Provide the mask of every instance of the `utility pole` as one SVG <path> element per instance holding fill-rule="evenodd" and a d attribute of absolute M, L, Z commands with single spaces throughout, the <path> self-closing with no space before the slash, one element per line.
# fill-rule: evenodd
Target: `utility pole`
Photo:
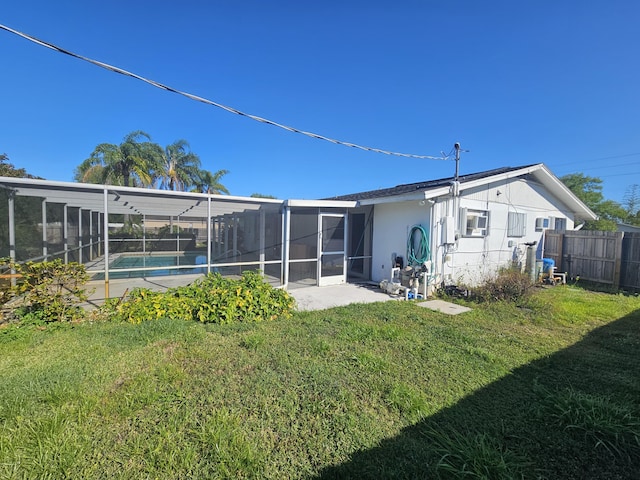
<path fill-rule="evenodd" d="M 455 163 L 456 161 L 455 168 L 455 174 L 454 181 L 458 183 L 459 175 L 459 171 L 460 151 L 460 143 L 456 142 L 454 145 L 455 153 Z"/>

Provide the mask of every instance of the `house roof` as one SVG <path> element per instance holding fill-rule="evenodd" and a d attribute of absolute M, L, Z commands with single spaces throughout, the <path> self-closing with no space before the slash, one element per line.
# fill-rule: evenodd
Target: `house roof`
<path fill-rule="evenodd" d="M 393 187 L 374 190 L 338 196 L 330 198 L 332 200 L 354 200 L 358 201 L 379 198 L 410 194 L 417 192 L 423 192 L 444 187 L 449 187 L 454 180 L 454 177 L 448 177 L 439 179 L 399 185 Z M 462 184 L 466 182 L 479 180 L 492 177 L 496 175 L 503 174 L 522 169 L 527 167 L 503 167 L 501 168 L 475 173 L 463 175 L 459 175 L 458 181 Z"/>
<path fill-rule="evenodd" d="M 505 167 L 469 174 L 459 175 L 458 179 L 460 192 L 493 182 L 519 177 L 528 178 L 544 185 L 549 191 L 572 211 L 576 217 L 586 220 L 593 220 L 597 218 L 596 214 L 592 211 L 542 163 L 515 167 Z M 362 205 L 405 201 L 417 199 L 428 199 L 450 194 L 455 177 L 448 177 L 439 179 L 399 185 L 392 187 L 333 197 L 327 200 L 357 201 Z"/>

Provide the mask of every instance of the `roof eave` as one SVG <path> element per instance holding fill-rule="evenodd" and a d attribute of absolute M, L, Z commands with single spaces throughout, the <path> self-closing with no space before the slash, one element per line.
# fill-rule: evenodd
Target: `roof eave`
<path fill-rule="evenodd" d="M 543 164 L 540 164 L 538 169 L 533 172 L 534 176 L 539 179 L 542 183 L 547 185 L 556 196 L 560 200 L 573 212 L 575 216 L 583 220 L 597 220 L 598 216 L 585 204 L 557 177 Z"/>

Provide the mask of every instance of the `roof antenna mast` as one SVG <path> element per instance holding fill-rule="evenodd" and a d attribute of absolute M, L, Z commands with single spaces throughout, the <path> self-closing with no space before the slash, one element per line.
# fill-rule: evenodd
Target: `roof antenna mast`
<path fill-rule="evenodd" d="M 461 143 L 456 142 L 454 145 L 455 155 L 455 160 L 456 164 L 455 169 L 455 174 L 454 181 L 458 183 L 459 177 L 459 171 L 460 153 L 463 152 L 469 152 L 469 150 L 462 150 L 460 144 Z"/>
<path fill-rule="evenodd" d="M 460 154 L 460 150 L 461 148 L 460 143 L 456 142 L 454 145 L 455 155 L 455 163 L 456 161 L 455 170 L 455 174 L 454 181 L 458 183 L 459 175 L 459 168 Z"/>

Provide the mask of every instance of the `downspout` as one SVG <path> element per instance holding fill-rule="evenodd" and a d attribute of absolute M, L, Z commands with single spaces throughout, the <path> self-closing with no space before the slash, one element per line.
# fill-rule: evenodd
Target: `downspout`
<path fill-rule="evenodd" d="M 426 299 L 429 295 L 433 293 L 430 289 L 432 287 L 431 283 L 434 277 L 434 273 L 436 270 L 436 261 L 437 255 L 433 255 L 436 252 L 437 244 L 436 240 L 437 236 L 437 225 L 435 222 L 435 213 L 436 199 L 427 199 L 429 206 L 429 228 L 430 236 L 429 240 L 430 256 L 429 261 L 430 263 L 428 272 L 426 273 L 425 284 L 425 289 L 423 294 L 423 298 Z"/>
<path fill-rule="evenodd" d="M 455 181 L 451 182 L 451 186 L 450 193 L 451 197 L 448 203 L 447 212 L 452 219 L 454 231 L 454 237 L 456 236 L 455 232 L 464 227 L 460 226 L 460 217 L 459 213 L 460 209 L 460 184 L 456 177 Z M 448 255 L 451 263 L 450 268 L 452 277 L 453 275 L 453 258 L 450 247 L 456 243 L 445 243 L 443 238 L 441 239 L 443 248 L 442 257 L 442 275 L 441 282 L 444 286 L 446 276 L 445 271 L 446 263 L 446 258 Z M 456 242 L 455 237 L 452 242 Z M 446 239 L 449 241 L 452 239 Z"/>

